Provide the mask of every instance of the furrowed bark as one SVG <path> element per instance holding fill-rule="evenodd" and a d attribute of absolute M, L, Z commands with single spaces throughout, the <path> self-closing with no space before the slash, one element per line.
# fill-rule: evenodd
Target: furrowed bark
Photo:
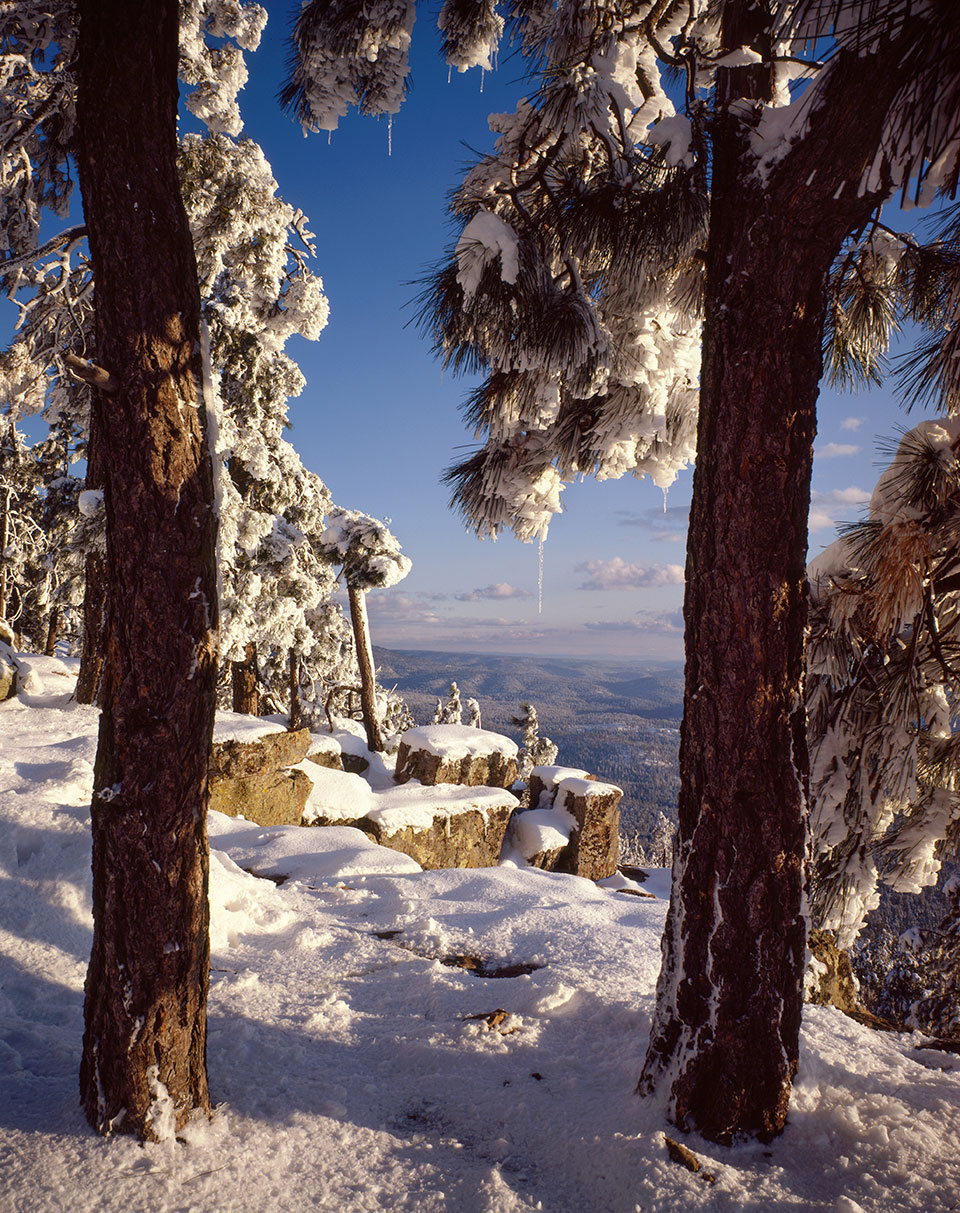
<path fill-rule="evenodd" d="M 867 221 L 882 197 L 857 192 L 880 144 L 885 108 L 893 101 L 899 49 L 888 44 L 871 56 L 844 56 L 805 135 L 772 169 L 765 183 L 752 169 L 748 124 L 722 104 L 741 96 L 763 97 L 756 68 L 733 71 L 716 116 L 698 448 L 689 536 L 685 600 L 686 664 L 678 841 L 655 1016 L 639 1089 L 669 1088 L 668 1114 L 673 1122 L 724 1144 L 743 1134 L 768 1140 L 783 1129 L 797 1064 L 806 932 L 804 913 L 808 774 L 803 693 L 807 521 L 827 273 L 846 236 Z M 725 27 L 731 47 L 750 43 L 753 31 Z"/>
<path fill-rule="evenodd" d="M 256 644 L 248 642 L 244 650 L 244 658 L 242 662 L 231 662 L 232 711 L 255 716 L 259 715 L 259 692 Z"/>
<path fill-rule="evenodd" d="M 118 386 L 115 394 L 96 396 L 94 427 L 103 444 L 107 550 L 105 565 L 107 596 L 101 723 L 92 803 L 94 939 L 86 986 L 81 1092 L 88 1120 L 102 1132 L 118 1130 L 149 1138 L 166 1137 L 197 1109 L 210 1110 L 205 1062 L 208 941 L 206 782 L 214 712 L 217 619 L 213 485 L 202 398 L 196 265 L 176 175 L 178 4 L 173 0 L 133 6 L 121 0 L 81 0 L 78 54 L 78 166 L 96 284 L 96 361 Z"/>
<path fill-rule="evenodd" d="M 375 671 L 370 638 L 364 591 L 353 586 L 348 586 L 348 597 L 361 685 L 361 711 L 369 750 L 379 752 L 383 750 L 383 740 L 376 709 Z"/>

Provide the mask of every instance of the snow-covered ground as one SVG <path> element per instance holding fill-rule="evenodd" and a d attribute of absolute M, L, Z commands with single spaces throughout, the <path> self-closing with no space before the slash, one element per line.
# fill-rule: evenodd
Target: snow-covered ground
<path fill-rule="evenodd" d="M 209 1065 L 216 1117 L 189 1127 L 182 1142 L 142 1146 L 128 1139 L 101 1140 L 88 1129 L 77 1102 L 83 983 L 91 936 L 88 814 L 97 713 L 70 702 L 72 671 L 53 659 L 37 658 L 20 699 L 0 705 L 0 1209 L 28 1213 L 100 1211 L 230 1213 L 311 1209 L 595 1213 L 670 1210 L 957 1210 L 960 1204 L 960 1057 L 915 1048 L 920 1038 L 871 1032 L 829 1008 L 807 1010 L 802 1061 L 787 1132 L 773 1144 L 721 1148 L 687 1137 L 703 1168 L 697 1175 L 668 1160 L 659 1109 L 634 1094 L 649 1024 L 666 902 L 601 888 L 579 878 L 516 868 L 427 872 L 346 828 L 266 828 L 211 814 L 212 934 Z M 441 961 L 467 955 L 518 974 L 490 978 Z M 666 894 L 665 873 L 655 873 L 648 887 Z"/>

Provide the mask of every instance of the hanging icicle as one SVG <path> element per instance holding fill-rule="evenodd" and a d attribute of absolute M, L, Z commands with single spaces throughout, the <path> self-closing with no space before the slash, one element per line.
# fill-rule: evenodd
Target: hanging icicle
<path fill-rule="evenodd" d="M 388 157 L 392 157 L 392 126 L 393 116 L 391 113 L 388 117 Z"/>
<path fill-rule="evenodd" d="M 539 541 L 539 564 L 538 587 L 538 614 L 542 614 L 543 588 L 544 543 L 542 537 Z"/>
<path fill-rule="evenodd" d="M 485 69 L 481 67 L 480 76 L 480 94 L 483 94 L 484 89 Z"/>

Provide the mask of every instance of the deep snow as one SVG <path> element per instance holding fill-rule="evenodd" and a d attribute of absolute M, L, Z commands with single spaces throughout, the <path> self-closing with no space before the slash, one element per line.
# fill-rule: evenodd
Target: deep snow
<path fill-rule="evenodd" d="M 188 1127 L 182 1143 L 142 1146 L 128 1139 L 103 1140 L 89 1131 L 77 1102 L 83 983 L 91 936 L 88 808 L 96 740 L 96 712 L 70 702 L 72 669 L 54 659 L 31 658 L 26 690 L 0 712 L 0 1208 L 25 1213 L 104 1211 L 401 1210 L 491 1213 L 540 1208 L 550 1213 L 653 1213 L 657 1210 L 947 1210 L 960 1208 L 960 1057 L 917 1048 L 921 1038 L 873 1032 L 830 1009 L 807 1009 L 801 1067 L 787 1130 L 776 1143 L 724 1149 L 687 1137 L 704 1170 L 695 1175 L 668 1159 L 658 1107 L 634 1094 L 649 1024 L 666 902 L 599 887 L 579 878 L 513 867 L 421 872 L 410 859 L 374 846 L 351 828 L 268 828 L 210 815 L 212 935 L 209 1065 L 216 1117 Z M 467 954 L 493 965 L 540 966 L 518 976 L 489 978 L 440 961 Z M 655 873 L 646 887 L 666 895 L 666 873 Z M 500 1010 L 495 1027 L 476 1017 Z"/>

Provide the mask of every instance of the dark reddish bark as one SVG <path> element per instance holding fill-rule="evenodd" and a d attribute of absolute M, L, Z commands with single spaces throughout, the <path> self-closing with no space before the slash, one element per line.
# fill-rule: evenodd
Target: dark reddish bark
<path fill-rule="evenodd" d="M 657 1007 L 639 1089 L 670 1085 L 669 1115 L 674 1122 L 723 1143 L 742 1133 L 768 1139 L 783 1129 L 798 1055 L 806 926 L 804 916 L 807 768 L 803 688 L 807 519 L 827 273 L 846 236 L 867 221 L 879 198 L 856 195 L 862 171 L 872 163 L 894 86 L 879 87 L 898 59 L 894 49 L 871 57 L 850 56 L 832 79 L 830 100 L 764 184 L 751 170 L 743 120 L 726 116 L 723 102 L 737 96 L 763 97 L 763 71 L 751 68 L 728 72 L 714 126 L 714 153 L 698 448 L 689 536 L 685 603 L 686 683 L 682 736 L 679 832 Z M 728 46 L 755 41 L 754 30 L 732 29 L 735 8 L 724 9 Z"/>
<path fill-rule="evenodd" d="M 107 599 L 101 720 L 92 805 L 94 939 L 86 986 L 81 1092 L 87 1116 L 95 1127 L 155 1137 L 165 1090 L 178 1126 L 196 1109 L 209 1109 L 205 1061 L 208 936 L 206 786 L 215 697 L 217 620 L 213 488 L 202 401 L 196 266 L 176 176 L 178 6 L 176 0 L 131 5 L 122 0 L 81 0 L 78 57 L 78 164 L 96 285 L 96 361 L 120 383 L 116 395 L 96 397 L 94 424 L 104 443 Z"/>
<path fill-rule="evenodd" d="M 365 599 L 365 591 L 348 585 L 349 605 L 361 685 L 360 691 L 361 711 L 369 751 L 382 752 L 384 745 L 376 708 L 376 681 Z"/>
<path fill-rule="evenodd" d="M 106 597 L 104 558 L 100 551 L 90 550 L 85 559 L 84 597 L 82 610 L 83 626 L 81 658 L 75 695 L 80 703 L 91 704 L 97 701 L 102 676 Z M 97 406 L 95 396 L 91 391 L 92 406 L 90 414 L 85 489 L 93 491 L 103 491 L 105 482 L 104 440 L 100 430 L 103 412 Z"/>
<path fill-rule="evenodd" d="M 259 716 L 259 689 L 256 645 L 251 642 L 245 646 L 243 662 L 231 662 L 232 708 L 234 712 Z"/>
<path fill-rule="evenodd" d="M 56 646 L 63 619 L 63 610 L 58 606 L 53 606 L 48 618 L 44 648 L 44 654 L 48 656 L 55 656 Z"/>
<path fill-rule="evenodd" d="M 290 705 L 289 710 L 289 729 L 294 732 L 302 727 L 302 717 L 299 682 L 299 669 L 300 657 L 296 650 L 291 648 L 288 655 L 288 684 Z"/>
<path fill-rule="evenodd" d="M 105 576 L 103 555 L 98 551 L 88 552 L 85 561 L 85 579 L 83 609 L 83 635 L 80 665 L 75 695 L 80 703 L 91 704 L 97 701 L 100 686 L 103 662 L 105 598 Z"/>

